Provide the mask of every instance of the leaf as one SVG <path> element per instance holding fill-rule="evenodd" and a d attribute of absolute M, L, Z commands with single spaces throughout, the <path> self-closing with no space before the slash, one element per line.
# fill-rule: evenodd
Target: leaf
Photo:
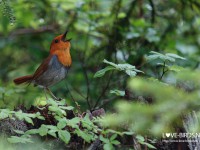
<path fill-rule="evenodd" d="M 117 136 L 117 134 L 113 134 L 110 139 L 110 141 L 113 141 Z"/>
<path fill-rule="evenodd" d="M 110 142 L 115 145 L 119 145 L 121 143 L 117 140 L 114 140 Z"/>
<path fill-rule="evenodd" d="M 157 60 L 155 59 L 160 59 L 164 61 L 176 62 L 175 61 L 175 59 L 180 59 L 184 60 L 186 59 L 176 54 L 171 53 L 167 53 L 164 55 L 160 53 L 152 51 L 149 53 L 153 54 L 146 57 L 148 61 Z"/>
<path fill-rule="evenodd" d="M 143 142 L 145 141 L 144 137 L 140 135 L 137 135 L 136 138 L 138 141 Z"/>
<path fill-rule="evenodd" d="M 1 113 L 0 111 L 0 120 L 3 119 L 8 118 L 10 113 L 11 113 L 10 110 L 6 109 L 0 109 Z"/>
<path fill-rule="evenodd" d="M 37 112 L 35 115 L 35 117 L 41 120 L 45 120 L 46 119 L 42 116 L 41 116 L 40 112 Z"/>
<path fill-rule="evenodd" d="M 174 66 L 170 66 L 167 68 L 171 71 L 179 72 L 184 70 L 184 68 L 179 66 L 173 65 Z"/>
<path fill-rule="evenodd" d="M 39 129 L 31 129 L 27 131 L 26 130 L 25 134 L 38 134 L 39 133 Z"/>
<path fill-rule="evenodd" d="M 127 75 L 128 74 L 131 78 L 132 77 L 136 76 L 137 73 L 134 71 L 128 70 L 125 71 Z"/>
<path fill-rule="evenodd" d="M 64 99 L 62 100 L 57 102 L 57 103 L 60 107 L 60 104 L 62 106 L 66 105 L 66 100 Z M 69 105 L 69 107 L 70 107 L 70 106 Z M 72 107 L 72 106 L 71 105 L 71 107 Z"/>
<path fill-rule="evenodd" d="M 25 121 L 33 125 L 34 125 L 32 119 L 28 117 L 23 118 L 25 119 Z"/>
<path fill-rule="evenodd" d="M 115 63 L 107 61 L 108 60 L 104 59 L 103 62 L 112 66 L 116 68 L 117 68 L 117 65 Z"/>
<path fill-rule="evenodd" d="M 84 139 L 85 141 L 89 143 L 97 138 L 95 136 L 93 133 L 89 134 L 88 135 L 87 130 L 81 131 L 83 130 L 78 129 L 77 128 L 74 132 L 80 137 Z"/>
<path fill-rule="evenodd" d="M 41 120 L 45 120 L 46 119 L 42 116 L 38 116 L 37 118 Z"/>
<path fill-rule="evenodd" d="M 73 110 L 75 108 L 72 106 L 60 106 L 58 107 L 64 110 Z"/>
<path fill-rule="evenodd" d="M 18 130 L 14 130 L 14 132 L 16 132 L 18 134 L 24 134 L 24 131 Z"/>
<path fill-rule="evenodd" d="M 116 94 L 118 96 L 125 96 L 125 91 L 116 90 L 115 88 L 115 90 L 111 90 L 110 93 L 112 94 Z"/>
<path fill-rule="evenodd" d="M 67 144 L 68 144 L 71 137 L 70 133 L 68 131 L 64 130 L 59 130 L 58 133 L 59 138 Z"/>
<path fill-rule="evenodd" d="M 47 135 L 48 132 L 48 128 L 44 125 L 42 125 L 39 129 L 39 134 L 40 136 L 44 136 Z"/>
<path fill-rule="evenodd" d="M 96 72 L 94 76 L 94 78 L 96 78 L 104 76 L 107 71 L 115 69 L 113 66 L 107 66 L 107 67 L 103 69 Z"/>
<path fill-rule="evenodd" d="M 155 51 L 150 51 L 151 54 L 164 55 Z"/>
<path fill-rule="evenodd" d="M 185 60 L 187 59 L 176 54 L 171 53 L 167 53 L 166 56 L 172 57 L 176 59 L 180 59 Z"/>
<path fill-rule="evenodd" d="M 25 137 L 22 137 L 12 136 L 9 138 L 7 138 L 8 142 L 13 143 L 33 143 L 29 138 Z"/>
<path fill-rule="evenodd" d="M 147 145 L 147 147 L 153 149 L 158 149 L 151 144 L 145 142 L 145 145 Z"/>
<path fill-rule="evenodd" d="M 145 145 L 149 148 L 154 149 L 155 149 L 157 148 L 153 146 L 153 145 L 146 142 L 138 141 L 140 144 Z"/>
<path fill-rule="evenodd" d="M 109 139 L 105 138 L 101 135 L 100 136 L 100 140 L 105 143 L 109 143 L 110 142 Z"/>
<path fill-rule="evenodd" d="M 110 143 L 106 143 L 105 145 L 104 143 L 104 147 L 103 145 L 104 150 L 114 150 L 114 148 L 112 144 Z"/>
<path fill-rule="evenodd" d="M 64 119 L 60 119 L 57 125 L 58 129 L 63 129 L 65 126 L 66 128 L 67 122 L 66 118 L 62 118 Z"/>
<path fill-rule="evenodd" d="M 175 62 L 175 59 L 171 57 L 167 56 L 163 57 L 162 60 L 166 61 L 167 60 L 171 62 Z"/>
<path fill-rule="evenodd" d="M 62 115 L 66 116 L 66 112 L 59 107 L 57 106 L 49 106 L 48 110 L 56 113 L 57 115 L 62 116 L 64 116 Z"/>
<path fill-rule="evenodd" d="M 93 132 L 96 127 L 92 121 L 90 120 L 88 112 L 82 120 L 81 119 L 82 126 L 88 129 L 89 130 L 93 130 Z"/>
<path fill-rule="evenodd" d="M 129 135 L 133 135 L 134 133 L 135 132 L 128 131 L 127 132 L 123 132 L 123 134 Z"/>
<path fill-rule="evenodd" d="M 49 130 L 48 133 L 50 135 L 56 138 L 57 138 L 56 132 L 58 131 L 56 130 Z"/>
<path fill-rule="evenodd" d="M 48 109 L 50 111 L 55 112 L 59 111 L 59 108 L 54 106 L 49 106 Z"/>
<path fill-rule="evenodd" d="M 58 130 L 57 126 L 51 125 L 45 125 L 45 127 L 51 130 Z"/>
<path fill-rule="evenodd" d="M 122 134 L 121 132 L 110 129 L 107 129 L 105 132 L 105 134 L 111 133 L 115 133 L 119 135 L 123 135 Z"/>
<path fill-rule="evenodd" d="M 78 117 L 76 117 L 70 120 L 67 120 L 67 125 L 73 128 L 78 128 L 78 125 L 76 124 L 80 123 L 80 118 Z"/>
<path fill-rule="evenodd" d="M 127 70 L 127 69 L 131 70 L 135 69 L 135 66 L 133 66 L 129 64 L 118 64 L 117 67 L 118 69 L 123 70 Z"/>

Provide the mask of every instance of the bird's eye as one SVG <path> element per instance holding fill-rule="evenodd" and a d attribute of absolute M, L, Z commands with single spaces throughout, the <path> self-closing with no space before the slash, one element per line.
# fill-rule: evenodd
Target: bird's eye
<path fill-rule="evenodd" d="M 60 41 L 56 39 L 55 42 L 56 43 L 58 43 Z"/>

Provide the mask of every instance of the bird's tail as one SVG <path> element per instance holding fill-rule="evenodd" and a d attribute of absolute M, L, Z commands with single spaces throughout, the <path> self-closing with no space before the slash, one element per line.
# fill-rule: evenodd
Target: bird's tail
<path fill-rule="evenodd" d="M 14 79 L 14 83 L 18 85 L 18 84 L 27 83 L 31 81 L 33 77 L 32 75 L 26 75 L 28 76 L 24 76 Z"/>

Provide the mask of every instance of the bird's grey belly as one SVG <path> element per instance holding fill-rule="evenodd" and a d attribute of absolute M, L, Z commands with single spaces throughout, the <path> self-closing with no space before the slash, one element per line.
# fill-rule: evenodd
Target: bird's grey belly
<path fill-rule="evenodd" d="M 34 81 L 35 84 L 40 86 L 47 87 L 48 87 L 57 83 L 64 79 L 66 77 L 68 70 L 68 69 L 63 66 L 61 67 L 51 67 L 48 69 L 40 76 L 36 79 Z"/>

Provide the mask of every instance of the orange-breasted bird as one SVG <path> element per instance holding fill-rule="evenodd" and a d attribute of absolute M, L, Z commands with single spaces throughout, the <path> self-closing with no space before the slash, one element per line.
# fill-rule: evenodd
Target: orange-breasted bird
<path fill-rule="evenodd" d="M 70 53 L 70 40 L 72 39 L 66 39 L 66 36 L 68 31 L 65 32 L 65 33 L 58 36 L 54 38 L 51 44 L 50 48 L 50 52 L 49 56 L 45 59 L 35 72 L 33 75 L 30 75 L 24 76 L 14 79 L 14 83 L 18 85 L 24 83 L 32 83 L 41 87 L 45 89 L 45 95 L 47 91 L 51 96 L 56 100 L 61 100 L 55 96 L 49 89 L 49 87 L 59 82 L 65 78 L 72 63 L 72 61 Z"/>

